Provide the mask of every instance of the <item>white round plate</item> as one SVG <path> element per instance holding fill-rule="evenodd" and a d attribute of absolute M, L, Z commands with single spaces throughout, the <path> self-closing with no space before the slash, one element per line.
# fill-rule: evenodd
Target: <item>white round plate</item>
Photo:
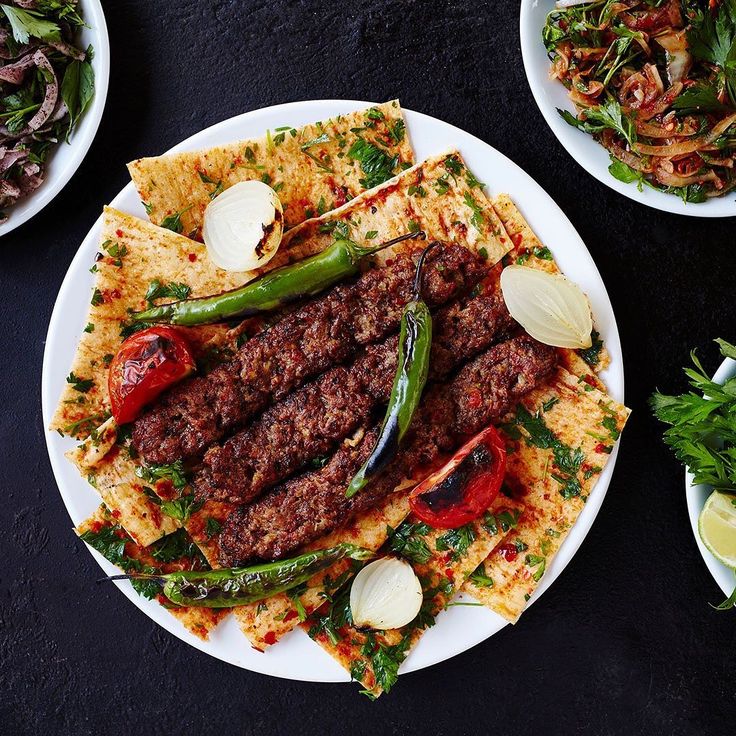
<path fill-rule="evenodd" d="M 701 539 L 698 530 L 698 517 L 708 497 L 712 492 L 712 487 L 704 484 L 693 484 L 693 475 L 686 469 L 686 496 L 688 511 L 696 543 L 705 563 L 714 579 L 726 596 L 730 596 L 736 586 L 736 577 L 733 570 L 717 560 L 713 554 L 706 548 Z M 713 377 L 714 382 L 721 384 L 736 375 L 736 360 L 726 358 Z"/>
<path fill-rule="evenodd" d="M 520 14 L 520 34 L 523 62 L 532 93 L 543 116 L 555 135 L 574 160 L 602 183 L 628 198 L 662 211 L 697 217 L 727 217 L 736 216 L 736 195 L 732 192 L 721 198 L 711 199 L 701 204 L 685 203 L 675 195 L 666 194 L 645 186 L 640 193 L 636 183 L 626 184 L 613 177 L 608 170 L 611 160 L 608 152 L 589 135 L 571 126 L 562 119 L 556 109 L 568 110 L 575 115 L 575 107 L 569 99 L 566 88 L 558 81 L 549 78 L 550 62 L 541 36 L 547 15 L 555 8 L 555 0 L 522 0 Z"/>
<path fill-rule="evenodd" d="M 84 48 L 92 44 L 94 51 L 92 62 L 95 87 L 94 96 L 89 106 L 75 128 L 68 144 L 62 141 L 54 148 L 47 162 L 44 182 L 35 192 L 15 205 L 4 209 L 9 219 L 0 226 L 0 237 L 14 230 L 42 210 L 64 187 L 76 171 L 86 155 L 97 132 L 103 113 L 108 90 L 110 66 L 110 51 L 107 27 L 100 0 L 80 0 L 79 6 L 83 18 L 88 26 L 80 30 L 79 45 Z"/>
<path fill-rule="evenodd" d="M 417 161 L 457 146 L 477 177 L 488 184 L 490 194 L 509 193 L 543 242 L 551 248 L 562 270 L 589 295 L 596 323 L 613 360 L 603 377 L 615 399 L 623 403 L 624 379 L 620 342 L 614 315 L 604 284 L 587 249 L 565 215 L 552 200 L 525 172 L 496 150 L 466 132 L 423 114 L 404 110 Z M 264 654 L 252 649 L 237 628 L 234 617 L 229 617 L 204 643 L 186 631 L 162 606 L 139 597 L 127 582 L 120 585 L 122 591 L 141 610 L 177 637 L 220 659 L 256 672 L 309 681 L 347 681 L 349 676 L 299 628 Z M 42 394 L 44 421 L 47 427 L 65 380 L 86 318 L 93 279 L 88 270 L 99 244 L 100 226 L 99 219 L 80 247 L 63 282 L 50 322 L 43 365 Z M 180 152 L 262 135 L 266 130 L 285 125 L 297 126 L 365 108 L 373 103 L 341 100 L 321 100 L 285 104 L 240 115 L 198 133 L 171 150 Z M 466 650 L 494 634 L 507 624 L 501 617 L 484 608 L 460 606 L 444 611 L 403 665 L 402 673 L 426 667 Z M 74 444 L 54 432 L 46 432 L 50 459 L 64 502 L 75 525 L 87 517 L 99 505 L 99 498 L 62 454 Z M 546 574 L 532 602 L 549 587 L 566 566 L 588 532 L 604 498 L 616 460 L 616 446 L 581 515 Z M 144 218 L 146 214 L 131 183 L 111 203 L 115 207 Z M 115 569 L 95 551 L 91 551 L 107 574 L 114 574 Z M 78 585 L 94 585 L 91 581 L 79 581 Z"/>

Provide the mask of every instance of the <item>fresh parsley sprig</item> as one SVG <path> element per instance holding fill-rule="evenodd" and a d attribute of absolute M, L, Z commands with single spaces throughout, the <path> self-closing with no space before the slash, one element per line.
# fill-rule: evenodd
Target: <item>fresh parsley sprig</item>
<path fill-rule="evenodd" d="M 664 434 L 665 443 L 671 448 L 678 460 L 687 465 L 694 477 L 695 483 L 707 484 L 718 490 L 736 490 L 736 376 L 721 384 L 711 381 L 694 351 L 690 354 L 695 368 L 683 369 L 693 390 L 679 395 L 666 395 L 656 391 L 650 399 L 650 405 L 656 417 L 670 427 Z M 717 342 L 724 357 L 736 358 L 736 347 L 720 338 Z"/>

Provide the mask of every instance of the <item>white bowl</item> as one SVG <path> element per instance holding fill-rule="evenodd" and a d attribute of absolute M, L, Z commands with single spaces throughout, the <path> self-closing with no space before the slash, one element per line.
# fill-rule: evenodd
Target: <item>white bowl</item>
<path fill-rule="evenodd" d="M 549 78 L 550 61 L 541 37 L 547 14 L 556 6 L 554 0 L 521 0 L 520 25 L 521 48 L 525 70 L 533 95 L 542 114 L 555 135 L 575 161 L 602 183 L 627 197 L 640 203 L 667 212 L 697 217 L 736 217 L 736 195 L 732 192 L 721 198 L 711 199 L 702 204 L 686 203 L 675 195 L 662 193 L 645 186 L 640 193 L 636 183 L 626 184 L 614 178 L 608 171 L 611 161 L 609 153 L 589 135 L 571 126 L 563 120 L 557 111 L 558 108 L 575 113 L 575 107 L 569 99 L 567 90 L 560 82 Z"/>
<path fill-rule="evenodd" d="M 736 586 L 736 577 L 733 570 L 717 560 L 713 554 L 707 549 L 700 538 L 698 530 L 698 517 L 708 497 L 712 492 L 712 487 L 703 484 L 693 485 L 693 474 L 686 470 L 686 495 L 688 511 L 696 543 L 708 569 L 718 585 L 726 596 L 730 595 Z M 714 382 L 721 384 L 736 374 L 736 360 L 726 358 L 713 377 Z"/>
<path fill-rule="evenodd" d="M 19 201 L 16 205 L 2 209 L 8 216 L 8 220 L 0 225 L 0 237 L 17 228 L 43 209 L 63 188 L 76 171 L 84 158 L 96 134 L 102 117 L 108 90 L 110 63 L 110 51 L 108 33 L 104 15 L 100 0 L 80 0 L 81 14 L 89 28 L 81 28 L 79 45 L 84 48 L 91 44 L 94 50 L 92 65 L 94 72 L 95 93 L 90 105 L 76 126 L 69 143 L 61 142 L 54 148 L 47 163 L 44 181 L 40 187 L 28 197 Z"/>

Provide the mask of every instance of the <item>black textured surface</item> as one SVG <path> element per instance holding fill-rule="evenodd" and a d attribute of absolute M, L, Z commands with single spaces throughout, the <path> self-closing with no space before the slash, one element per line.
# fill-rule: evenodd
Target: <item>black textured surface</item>
<path fill-rule="evenodd" d="M 72 181 L 44 212 L 0 242 L 2 409 L 0 417 L 2 511 L 0 535 L 0 732 L 11 734 L 243 733 L 354 734 L 724 734 L 733 732 L 736 616 L 708 608 L 722 597 L 697 553 L 686 515 L 682 472 L 660 442 L 660 429 L 649 415 L 644 400 L 655 386 L 680 391 L 689 348 L 698 346 L 708 366 L 715 366 L 714 336 L 735 339 L 733 289 L 733 221 L 706 221 L 664 214 L 633 204 L 587 176 L 558 145 L 537 111 L 523 75 L 518 40 L 518 6 L 514 1 L 362 0 L 352 3 L 214 0 L 105 0 L 112 45 L 112 78 L 106 113 L 93 148 Z M 113 588 L 93 585 L 100 569 L 74 535 L 46 458 L 39 395 L 45 332 L 57 291 L 76 249 L 102 208 L 128 180 L 123 163 L 141 155 L 158 153 L 204 127 L 240 112 L 286 101 L 317 98 L 389 99 L 396 96 L 407 106 L 453 123 L 489 142 L 525 168 L 554 197 L 585 239 L 607 284 L 618 319 L 626 359 L 627 402 L 634 410 L 606 502 L 584 545 L 556 583 L 519 623 L 452 661 L 403 678 L 392 693 L 371 704 L 353 686 L 294 683 L 249 673 L 208 658 L 157 627 Z"/>

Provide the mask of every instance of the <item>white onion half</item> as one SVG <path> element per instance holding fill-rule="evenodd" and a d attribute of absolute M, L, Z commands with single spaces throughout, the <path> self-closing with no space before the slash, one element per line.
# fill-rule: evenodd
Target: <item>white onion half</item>
<path fill-rule="evenodd" d="M 392 557 L 386 557 L 374 561 L 365 566 L 357 575 L 353 581 L 350 593 L 350 606 L 354 624 L 359 628 L 388 629 L 400 628 L 411 622 L 418 614 L 424 598 L 420 582 L 411 566 L 405 561 Z"/>
<path fill-rule="evenodd" d="M 235 184 L 214 198 L 204 211 L 203 236 L 210 258 L 215 265 L 227 271 L 248 271 L 265 266 L 277 252 L 283 232 L 283 209 L 276 192 L 264 182 L 253 180 Z"/>
<path fill-rule="evenodd" d="M 591 347 L 592 318 L 588 300 L 580 288 L 560 274 L 555 274 L 521 265 L 512 265 L 503 269 L 501 276 L 501 287 L 504 299 L 511 315 L 532 337 L 545 344 L 557 347 L 581 349 Z"/>

